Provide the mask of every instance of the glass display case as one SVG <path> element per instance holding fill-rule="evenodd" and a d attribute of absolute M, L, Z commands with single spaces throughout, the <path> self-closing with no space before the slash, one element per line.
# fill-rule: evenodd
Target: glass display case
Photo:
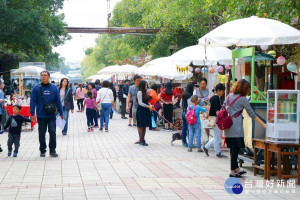
<path fill-rule="evenodd" d="M 267 96 L 267 140 L 272 142 L 281 143 L 299 143 L 299 130 L 300 100 L 300 90 L 269 90 Z"/>

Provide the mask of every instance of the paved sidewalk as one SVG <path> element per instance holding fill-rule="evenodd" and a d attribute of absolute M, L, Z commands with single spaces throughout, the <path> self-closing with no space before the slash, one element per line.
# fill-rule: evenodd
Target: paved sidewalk
<path fill-rule="evenodd" d="M 251 191 L 244 188 L 244 192 L 239 195 L 233 195 L 226 192 L 224 188 L 224 183 L 228 177 L 230 162 L 229 158 L 225 159 L 215 158 L 213 148 L 210 152 L 211 156 L 207 158 L 203 153 L 199 153 L 195 150 L 191 153 L 181 146 L 181 141 L 176 141 L 174 146 L 170 146 L 172 132 L 153 132 L 147 131 L 146 136 L 149 147 L 140 146 L 133 143 L 138 139 L 137 128 L 127 127 L 128 120 L 122 120 L 117 113 L 110 122 L 109 133 L 96 131 L 87 133 L 85 113 L 70 113 L 70 119 L 69 132 L 67 136 L 62 136 L 61 131 L 57 130 L 57 148 L 58 158 L 50 158 L 48 153 L 46 158 L 39 158 L 39 147 L 37 127 L 31 132 L 22 133 L 18 158 L 7 157 L 7 132 L 0 136 L 0 143 L 4 151 L 0 155 L 0 199 L 121 199 L 203 199 L 299 199 L 300 189 L 298 185 L 293 190 L 275 190 L 276 182 L 273 190 L 254 189 L 260 185 L 266 188 L 261 175 L 254 177 L 251 164 L 245 163 L 244 167 L 248 172 L 244 181 L 256 183 Z"/>

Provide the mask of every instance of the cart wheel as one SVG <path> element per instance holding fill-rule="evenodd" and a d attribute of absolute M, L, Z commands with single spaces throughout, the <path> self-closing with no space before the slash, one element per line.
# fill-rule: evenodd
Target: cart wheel
<path fill-rule="evenodd" d="M 242 167 L 242 164 L 245 162 L 243 160 L 239 159 L 239 167 Z"/>

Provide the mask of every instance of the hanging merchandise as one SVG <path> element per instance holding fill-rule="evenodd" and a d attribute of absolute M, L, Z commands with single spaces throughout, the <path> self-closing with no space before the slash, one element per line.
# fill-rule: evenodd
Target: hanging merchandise
<path fill-rule="evenodd" d="M 297 67 L 296 63 L 292 62 L 290 62 L 289 64 L 288 62 L 287 69 L 292 72 L 296 70 L 297 68 Z"/>
<path fill-rule="evenodd" d="M 220 73 L 222 73 L 224 69 L 222 66 L 218 66 L 217 71 Z"/>
<path fill-rule="evenodd" d="M 204 73 L 208 72 L 208 69 L 206 67 L 202 67 L 204 68 L 201 68 L 201 72 Z"/>
<path fill-rule="evenodd" d="M 260 48 L 265 51 L 266 50 L 270 47 L 267 45 L 261 45 Z"/>
<path fill-rule="evenodd" d="M 188 69 L 189 72 L 193 72 L 194 69 L 192 69 L 194 68 L 189 66 Z"/>
<path fill-rule="evenodd" d="M 201 72 L 200 68 L 198 67 L 195 69 L 195 73 L 198 74 Z"/>
<path fill-rule="evenodd" d="M 212 67 L 211 66 L 208 70 L 209 73 L 212 74 L 215 72 L 214 68 Z"/>
<path fill-rule="evenodd" d="M 271 55 L 274 59 L 276 56 L 276 52 L 273 50 L 272 50 L 267 53 L 267 54 Z"/>
<path fill-rule="evenodd" d="M 286 61 L 286 59 L 282 56 L 281 56 L 277 58 L 277 64 L 282 65 L 284 65 Z"/>
<path fill-rule="evenodd" d="M 224 67 L 228 70 L 231 70 L 232 65 L 227 65 Z"/>
<path fill-rule="evenodd" d="M 240 65 L 245 63 L 245 58 L 242 57 L 237 59 L 237 63 L 235 63 Z"/>
<path fill-rule="evenodd" d="M 177 65 L 176 68 L 177 66 L 177 72 L 186 74 L 186 72 L 187 74 L 189 70 L 189 66 L 181 67 Z"/>

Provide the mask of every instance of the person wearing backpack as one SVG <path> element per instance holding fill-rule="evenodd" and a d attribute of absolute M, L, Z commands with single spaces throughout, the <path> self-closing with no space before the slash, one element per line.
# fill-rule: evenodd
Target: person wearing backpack
<path fill-rule="evenodd" d="M 225 86 L 221 83 L 220 83 L 216 85 L 215 89 L 216 93 L 210 100 L 210 109 L 209 111 L 210 121 L 211 119 L 213 124 L 215 121 L 215 119 L 221 108 L 221 105 L 220 98 L 224 95 L 225 91 Z M 203 149 L 207 156 L 209 156 L 208 151 L 213 144 L 214 146 L 214 150 L 216 154 L 217 157 L 222 158 L 226 158 L 227 156 L 222 154 L 220 146 L 221 140 L 222 132 L 218 127 L 216 124 L 215 125 L 213 128 L 214 133 L 214 137 L 209 140 L 207 144 L 203 147 Z"/>
<path fill-rule="evenodd" d="M 247 80 L 243 79 L 236 82 L 232 88 L 232 93 L 229 94 L 225 102 L 226 106 L 230 105 L 227 110 L 232 119 L 232 125 L 228 128 L 224 130 L 224 133 L 227 145 L 230 148 L 231 170 L 229 177 L 235 177 L 239 178 L 240 177 L 247 172 L 238 167 L 238 163 L 237 161 L 240 148 L 245 148 L 243 122 L 243 118 L 241 114 L 243 109 L 247 109 L 246 110 L 250 117 L 260 124 L 266 129 L 266 124 L 256 115 L 254 111 L 251 107 L 246 97 L 250 93 L 251 89 L 250 83 Z M 220 114 L 221 110 L 219 113 Z"/>
<path fill-rule="evenodd" d="M 198 152 L 203 152 L 203 150 L 201 148 L 201 129 L 200 112 L 206 112 L 206 109 L 203 108 L 198 105 L 197 106 L 198 101 L 198 97 L 195 95 L 194 94 L 191 98 L 191 101 L 192 105 L 190 106 L 188 106 L 188 111 L 186 115 L 186 117 L 188 125 L 189 132 L 188 147 L 188 152 L 192 152 L 193 142 L 194 136 L 195 134 L 196 139 L 196 143 L 198 150 Z"/>

